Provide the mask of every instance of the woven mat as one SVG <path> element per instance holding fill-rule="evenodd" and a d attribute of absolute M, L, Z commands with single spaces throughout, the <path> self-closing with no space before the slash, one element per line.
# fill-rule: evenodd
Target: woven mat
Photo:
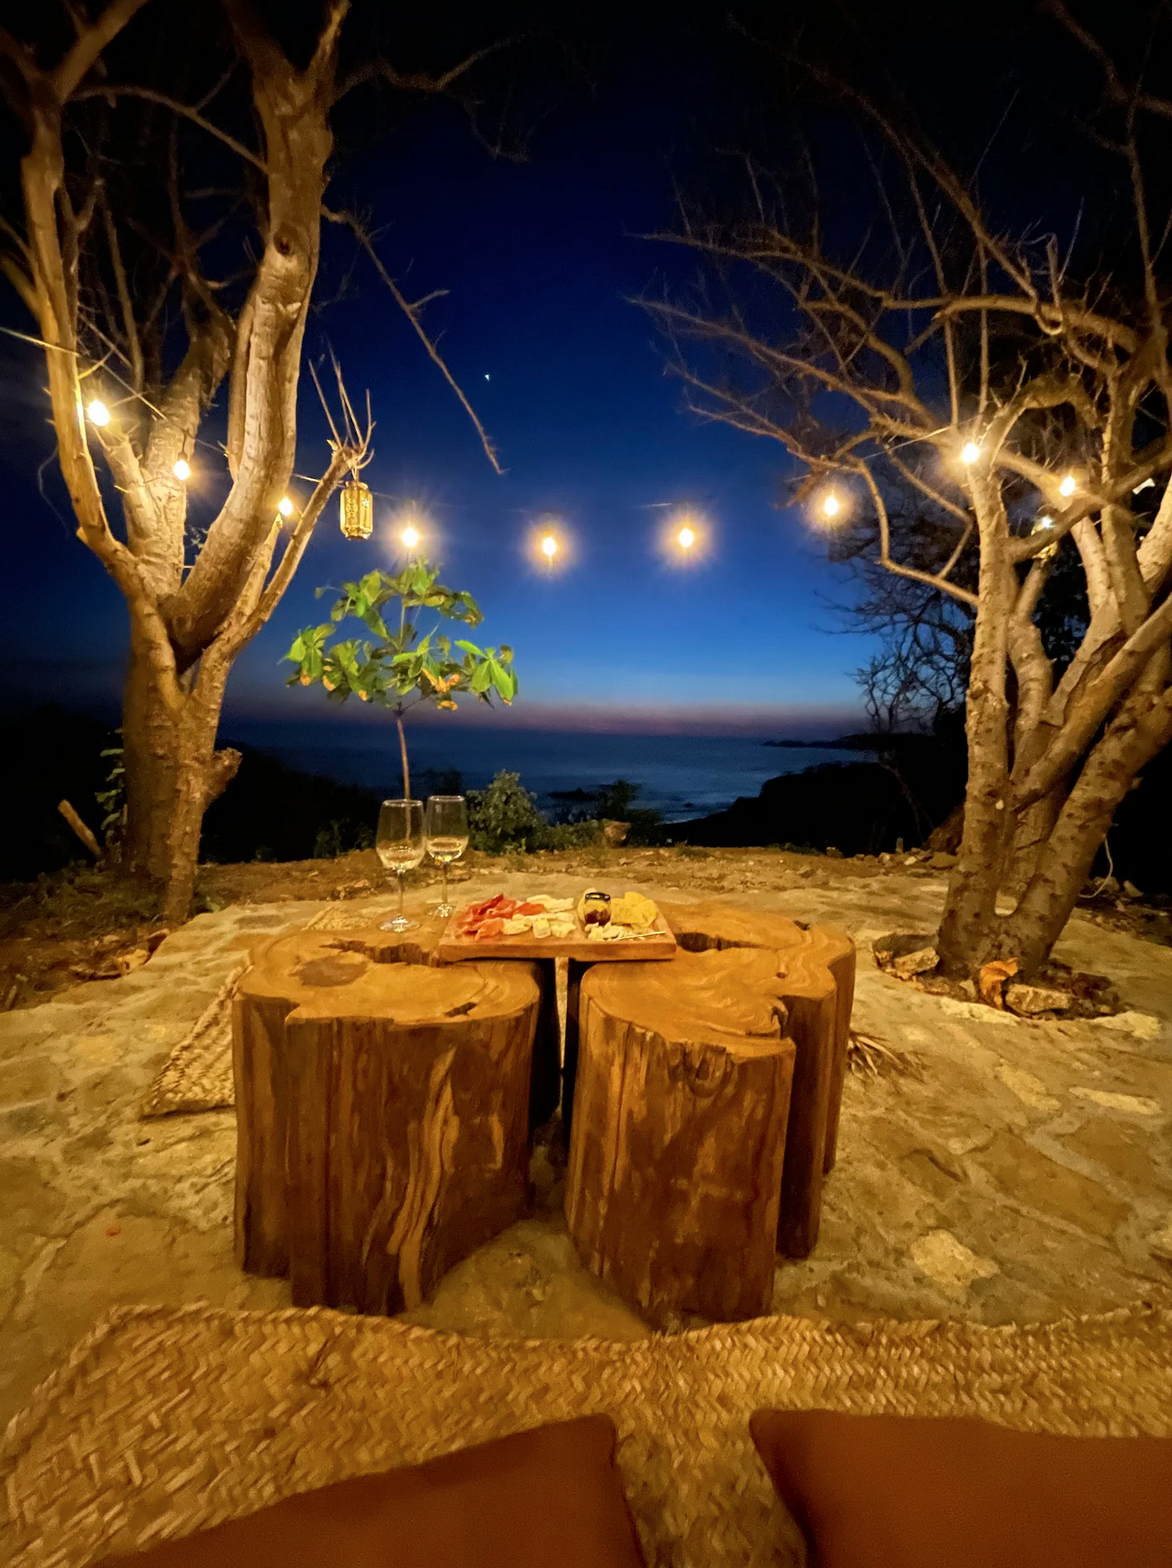
<path fill-rule="evenodd" d="M 235 1103 L 232 1057 L 232 1000 L 239 980 L 249 963 L 244 956 L 191 1030 L 173 1050 L 143 1098 L 139 1111 L 140 1119 L 232 1108 Z M 344 904 L 323 910 L 306 924 L 305 930 L 341 930 L 358 928 L 381 920 L 392 906 L 374 908 L 365 904 L 361 910 Z"/>
<path fill-rule="evenodd" d="M 254 1314 L 192 1307 L 114 1309 L 13 1420 L 0 1453 L 6 1520 L 0 1527 L 0 1560 L 14 1568 L 83 1568 L 105 1554 L 183 1535 L 344 1476 L 412 1462 L 550 1420 L 604 1410 L 620 1429 L 618 1460 L 651 1568 L 770 1568 L 801 1563 L 801 1548 L 751 1449 L 746 1420 L 756 1405 L 984 1417 L 1013 1427 L 1088 1435 L 1172 1434 L 1172 1313 L 1147 1308 L 1042 1326 L 988 1328 L 963 1322 L 845 1325 L 783 1317 L 634 1342 L 480 1340 L 318 1309 Z"/>

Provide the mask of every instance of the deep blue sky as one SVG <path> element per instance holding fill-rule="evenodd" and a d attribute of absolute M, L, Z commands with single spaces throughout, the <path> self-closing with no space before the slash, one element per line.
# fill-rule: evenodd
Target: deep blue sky
<path fill-rule="evenodd" d="M 297 627 L 325 617 L 312 591 L 395 559 L 391 520 L 398 501 L 417 500 L 435 523 L 432 550 L 450 584 L 472 591 L 486 611 L 483 640 L 514 644 L 522 692 L 511 715 L 468 709 L 466 720 L 580 727 L 823 734 L 858 724 L 860 705 L 852 672 L 869 651 L 863 639 L 842 634 L 827 601 L 849 590 L 800 512 L 777 508 L 787 467 L 781 448 L 685 414 L 680 384 L 667 373 L 651 321 L 626 297 L 686 279 L 686 257 L 636 236 L 672 221 L 671 165 L 684 125 L 676 88 L 615 81 L 597 101 L 566 106 L 537 132 L 527 164 L 491 160 L 454 111 L 428 111 L 346 175 L 345 191 L 359 191 L 384 226 L 379 249 L 408 292 L 452 291 L 429 308 L 428 323 L 498 446 L 506 476 L 492 473 L 470 424 L 370 269 L 357 267 L 358 294 L 315 318 L 309 337 L 314 353 L 333 343 L 353 394 L 369 388 L 376 420 L 376 458 L 365 476 L 377 494 L 375 538 L 363 545 L 343 540 L 332 504 L 275 620 L 240 659 L 227 690 L 229 718 L 374 719 L 355 703 L 342 714 L 319 691 L 285 690 L 279 660 Z M 0 351 L 0 453 L 6 494 L 1 602 L 21 697 L 108 710 L 116 703 L 125 638 L 121 598 L 73 534 L 58 484 L 48 483 L 57 512 L 35 492 L 35 466 L 52 453 L 35 354 L 7 339 Z M 712 528 L 709 553 L 684 571 L 665 565 L 657 541 L 668 508 L 694 506 Z M 563 518 L 573 547 L 567 568 L 554 576 L 534 567 L 524 550 L 535 520 L 548 512 Z M 312 386 L 305 391 L 298 468 L 307 475 L 324 464 L 324 439 Z M 223 459 L 209 447 L 195 482 L 209 502 L 223 483 Z"/>

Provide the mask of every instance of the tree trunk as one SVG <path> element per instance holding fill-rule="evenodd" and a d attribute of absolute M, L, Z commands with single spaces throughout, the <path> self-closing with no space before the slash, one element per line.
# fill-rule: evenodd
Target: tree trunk
<path fill-rule="evenodd" d="M 1006 847 L 1000 890 L 1008 897 L 1020 902 L 1037 871 L 1063 808 L 1066 797 L 1066 788 L 1057 787 L 1018 815 L 1012 827 L 1012 835 Z"/>
<path fill-rule="evenodd" d="M 164 899 L 163 916 L 169 923 L 178 924 L 187 918 L 194 891 L 203 815 L 237 771 L 241 754 L 230 749 L 215 751 L 224 682 L 193 679 L 184 682 L 177 711 L 164 697 L 166 672 L 159 670 L 150 650 L 132 626 L 122 725 L 127 808 L 124 856 L 131 874 L 159 889 Z"/>
<path fill-rule="evenodd" d="M 999 498 L 982 495 L 976 500 L 981 538 L 978 614 L 975 627 L 966 716 L 968 767 L 963 834 L 957 864 L 952 874 L 937 946 L 943 971 L 966 976 L 984 961 L 995 931 L 996 909 L 1007 831 L 1009 705 L 1006 697 L 1007 627 L 1013 569 L 1008 565 Z"/>
<path fill-rule="evenodd" d="M 401 715 L 396 714 L 396 721 L 400 750 L 403 796 L 404 800 L 411 798 L 410 791 L 410 776 L 408 754 L 404 725 Z"/>
<path fill-rule="evenodd" d="M 996 956 L 1015 957 L 1026 979 L 1044 963 L 1068 920 L 1120 802 L 1129 791 L 1140 769 L 1172 739 L 1172 718 L 1164 705 L 1154 701 L 1152 692 L 1143 685 L 1131 695 L 1087 759 L 1059 815 L 1033 875 L 1013 913 L 1002 922 Z M 1167 654 L 1160 656 L 1161 667 L 1167 663 Z"/>

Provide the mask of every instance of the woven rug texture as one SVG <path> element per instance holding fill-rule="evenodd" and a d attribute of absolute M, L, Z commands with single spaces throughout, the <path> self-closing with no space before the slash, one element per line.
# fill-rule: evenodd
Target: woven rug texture
<path fill-rule="evenodd" d="M 182 1113 L 195 1113 L 235 1107 L 232 1053 L 232 1002 L 238 982 L 250 963 L 244 956 L 225 981 L 218 993 L 186 1036 L 174 1048 L 147 1091 L 140 1105 L 139 1118 L 146 1119 Z M 321 911 L 306 924 L 305 930 L 343 930 L 360 928 L 381 919 L 385 911 L 365 906 L 361 912 L 343 905 Z"/>
<path fill-rule="evenodd" d="M 255 1314 L 191 1307 L 117 1309 L 109 1314 L 13 1420 L 0 1452 L 5 1517 L 0 1526 L 0 1560 L 14 1568 L 84 1568 L 107 1554 L 181 1536 L 346 1476 L 414 1462 L 535 1425 L 599 1410 L 613 1417 L 619 1432 L 618 1461 L 650 1568 L 795 1568 L 804 1560 L 797 1531 L 776 1500 L 750 1442 L 747 1418 L 759 1406 L 982 1417 L 1013 1427 L 1085 1435 L 1172 1435 L 1172 1313 L 1150 1308 L 1032 1327 L 987 1327 L 961 1322 L 849 1325 L 781 1317 L 634 1342 L 481 1340 L 318 1309 Z"/>

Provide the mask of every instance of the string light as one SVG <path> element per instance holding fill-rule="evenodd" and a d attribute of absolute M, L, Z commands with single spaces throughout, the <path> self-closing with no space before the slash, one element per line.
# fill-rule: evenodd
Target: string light
<path fill-rule="evenodd" d="M 173 467 L 173 474 L 180 482 L 185 482 L 191 477 L 191 469 L 189 463 L 183 458 L 179 458 L 175 463 Z"/>
<path fill-rule="evenodd" d="M 524 548 L 528 559 L 550 576 L 567 570 L 577 562 L 576 537 L 560 516 L 552 514 L 537 517 L 526 534 Z"/>
<path fill-rule="evenodd" d="M 1077 488 L 1077 482 L 1073 474 L 1067 474 L 1062 480 L 1059 486 L 1059 493 L 1064 497 L 1069 497 L 1073 495 Z"/>
<path fill-rule="evenodd" d="M 696 562 L 704 557 L 709 547 L 710 531 L 705 518 L 688 507 L 677 509 L 665 519 L 659 537 L 660 547 L 667 559 L 678 565 Z"/>
<path fill-rule="evenodd" d="M 103 401 L 95 398 L 89 404 L 86 411 L 89 419 L 95 427 L 104 427 L 109 425 L 111 418 L 110 411 Z"/>
<path fill-rule="evenodd" d="M 821 512 L 826 519 L 833 520 L 838 516 L 842 509 L 842 504 L 837 495 L 832 492 L 825 496 L 821 504 Z"/>
<path fill-rule="evenodd" d="M 294 511 L 294 502 L 286 495 L 281 498 L 277 504 L 277 510 L 282 517 L 287 518 L 291 517 Z"/>
<path fill-rule="evenodd" d="M 961 460 L 965 465 L 970 466 L 978 460 L 981 454 L 981 448 L 978 444 L 970 440 L 963 447 L 961 453 Z"/>
<path fill-rule="evenodd" d="M 403 529 L 400 538 L 403 545 L 410 549 L 414 549 L 420 542 L 422 536 L 417 528 L 413 525 L 409 525 Z"/>

